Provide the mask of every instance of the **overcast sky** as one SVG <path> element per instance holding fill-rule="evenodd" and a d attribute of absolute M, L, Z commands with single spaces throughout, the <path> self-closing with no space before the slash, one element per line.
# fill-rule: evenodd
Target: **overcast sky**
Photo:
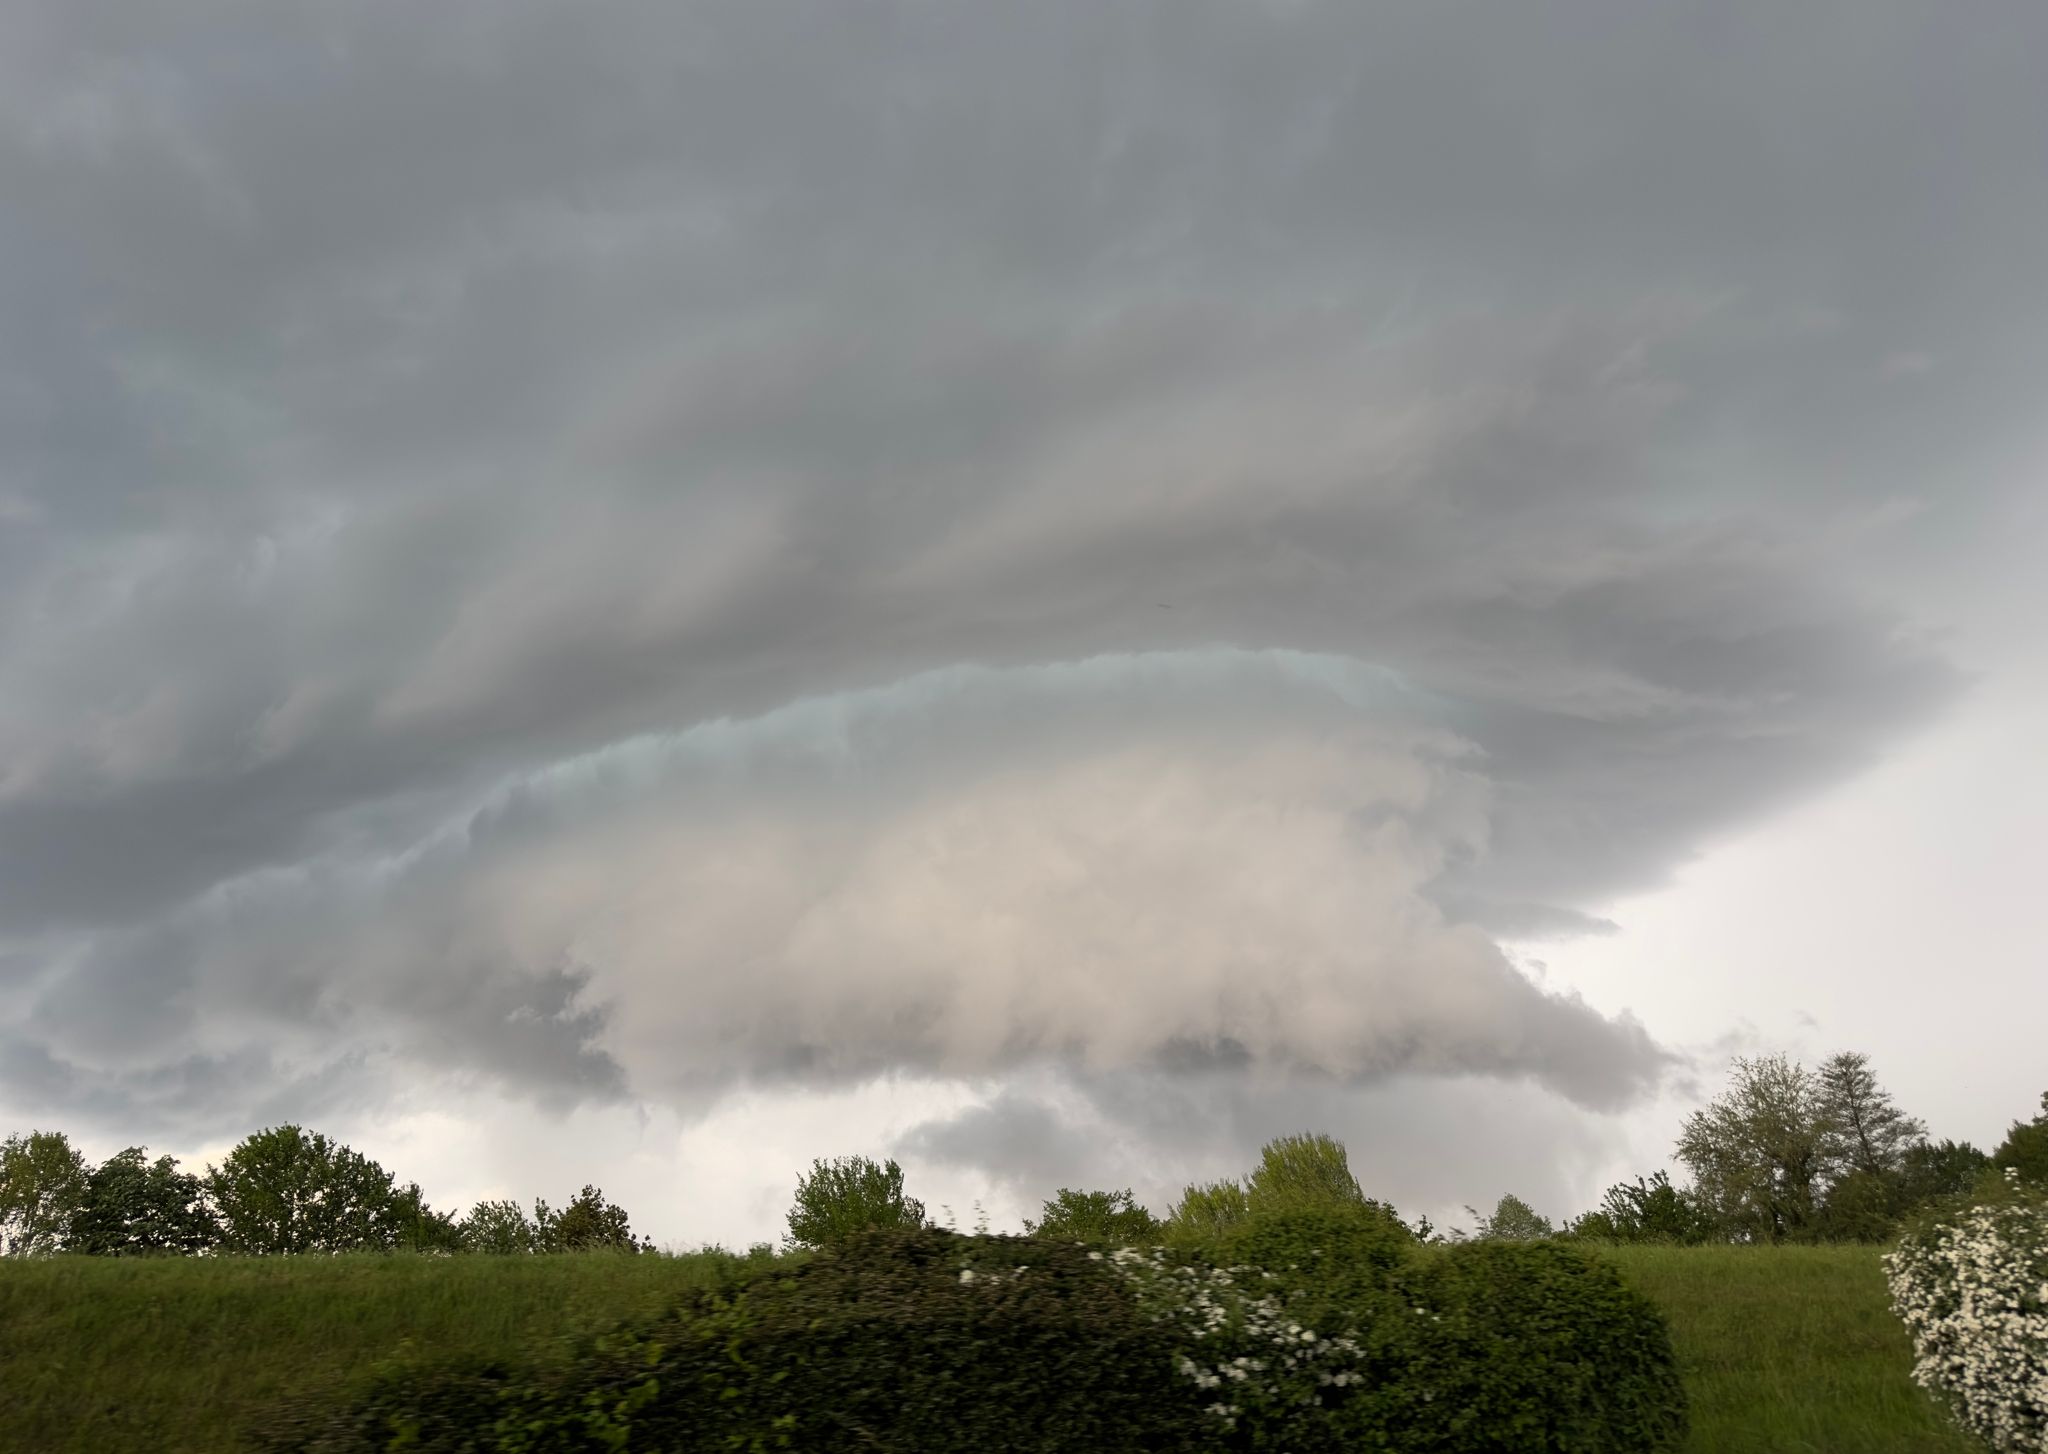
<path fill-rule="evenodd" d="M 17 0 L 0 12 L 0 1129 L 65 1128 L 95 1157 L 135 1141 L 203 1162 L 259 1126 L 295 1119 L 348 1139 L 446 1206 L 602 1186 L 664 1243 L 770 1239 L 812 1157 L 894 1154 L 928 1203 L 1009 1226 L 1059 1186 L 1130 1186 L 1162 1212 L 1184 1180 L 1238 1172 L 1279 1131 L 1336 1133 L 1370 1193 L 1438 1214 L 1512 1190 L 1556 1217 L 1665 1162 L 1680 1120 L 1741 1052 L 1859 1049 L 1934 1132 L 1991 1143 L 2048 1088 L 2040 899 L 2048 533 L 2048 7 L 1911 4 L 1358 3 L 1354 0 L 305 0 Z"/>

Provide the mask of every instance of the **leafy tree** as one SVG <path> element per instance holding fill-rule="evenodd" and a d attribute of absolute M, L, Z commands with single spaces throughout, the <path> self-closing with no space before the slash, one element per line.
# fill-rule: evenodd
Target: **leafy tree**
<path fill-rule="evenodd" d="M 1903 1214 L 1937 1199 L 1962 1194 L 1971 1190 L 1992 1162 L 1987 1154 L 1972 1144 L 1945 1139 L 1938 1143 L 1924 1141 L 1905 1148 L 1898 1177 L 1899 1210 Z"/>
<path fill-rule="evenodd" d="M 1232 1180 L 1220 1180 L 1212 1183 L 1188 1185 L 1169 1214 L 1165 1230 L 1176 1236 L 1203 1239 L 1212 1238 L 1246 1221 L 1251 1213 L 1245 1183 Z"/>
<path fill-rule="evenodd" d="M 178 1170 L 174 1159 L 165 1155 L 151 1163 L 142 1147 L 128 1147 L 89 1173 L 65 1243 L 66 1250 L 92 1255 L 193 1254 L 217 1244 L 221 1230 L 198 1177 Z"/>
<path fill-rule="evenodd" d="M 1519 1198 L 1511 1194 L 1503 1194 L 1492 1215 L 1485 1217 L 1469 1206 L 1465 1209 L 1473 1215 L 1477 1225 L 1476 1236 L 1479 1240 L 1500 1241 L 1526 1241 L 1546 1239 L 1554 1235 L 1555 1230 L 1551 1223 Z"/>
<path fill-rule="evenodd" d="M 87 1169 L 81 1155 L 61 1132 L 32 1131 L 28 1136 L 11 1135 L 0 1146 L 0 1249 L 9 1255 L 40 1255 L 57 1251 L 62 1246 L 85 1189 Z"/>
<path fill-rule="evenodd" d="M 1735 1241 L 1777 1242 L 1811 1236 L 1816 1221 L 1817 1185 L 1824 1170 L 1835 1129 L 1827 1117 L 1821 1085 L 1811 1071 L 1782 1055 L 1735 1060 L 1728 1090 L 1687 1119 L 1676 1148 L 1677 1158 L 1691 1170 L 1699 1200 Z"/>
<path fill-rule="evenodd" d="M 253 1133 L 205 1176 L 206 1185 L 221 1222 L 225 1250 L 264 1255 L 353 1250 L 389 1250 L 399 1245 L 404 1230 L 402 1212 L 389 1172 L 344 1145 L 290 1124 Z"/>
<path fill-rule="evenodd" d="M 1348 1154 L 1342 1144 L 1324 1133 L 1302 1133 L 1274 1138 L 1262 1148 L 1260 1163 L 1245 1182 L 1251 1212 L 1291 1210 L 1338 1205 L 1357 1206 L 1367 1201 L 1348 1164 Z"/>
<path fill-rule="evenodd" d="M 544 1201 L 537 1201 L 533 1226 L 536 1245 L 546 1252 L 608 1250 L 626 1252 L 653 1251 L 652 1242 L 635 1239 L 626 1210 L 607 1201 L 599 1189 L 587 1183 L 575 1198 L 557 1212 Z"/>
<path fill-rule="evenodd" d="M 1666 1172 L 1659 1171 L 1650 1178 L 1615 1184 L 1606 1191 L 1600 1207 L 1573 1220 L 1568 1230 L 1572 1236 L 1589 1240 L 1625 1243 L 1661 1243 L 1695 1245 L 1712 1239 L 1716 1230 L 1712 1216 L 1699 1204 L 1696 1197 L 1673 1186 Z"/>
<path fill-rule="evenodd" d="M 903 1194 L 903 1172 L 894 1160 L 879 1164 L 862 1155 L 815 1161 L 809 1174 L 800 1178 L 793 1207 L 788 1214 L 788 1247 L 822 1247 L 868 1227 L 918 1229 L 927 1225 L 923 1203 Z"/>
<path fill-rule="evenodd" d="M 1926 1124 L 1904 1113 L 1877 1081 L 1866 1056 L 1845 1050 L 1826 1061 L 1817 1073 L 1819 1119 L 1825 1124 L 1823 1155 L 1834 1177 L 1858 1173 L 1875 1178 L 1893 1177 L 1900 1169 L 1906 1148 L 1925 1139 Z"/>
<path fill-rule="evenodd" d="M 1024 1220 L 1025 1234 L 1069 1241 L 1099 1243 L 1123 1246 L 1144 1244 L 1157 1237 L 1161 1224 L 1146 1207 L 1136 1203 L 1130 1189 L 1114 1192 L 1061 1190 L 1044 1204 L 1039 1221 Z"/>
<path fill-rule="evenodd" d="M 396 1231 L 395 1246 L 402 1250 L 416 1252 L 452 1253 L 462 1249 L 461 1231 L 453 1215 L 433 1209 L 425 1203 L 422 1191 L 416 1182 L 408 1184 L 392 1192 L 391 1213 Z"/>
<path fill-rule="evenodd" d="M 2041 1113 L 2028 1123 L 2014 1122 L 2006 1138 L 1992 1155 L 1992 1162 L 2000 1168 L 2016 1170 L 2023 1181 L 2048 1183 L 2048 1092 L 2044 1092 L 2041 1101 Z"/>
<path fill-rule="evenodd" d="M 1828 1189 L 1816 1226 L 1816 1233 L 1823 1241 L 1873 1243 L 1887 1240 L 1897 1228 L 1903 1211 L 1898 1172 L 1854 1169 L 1838 1177 Z"/>
<path fill-rule="evenodd" d="M 458 1230 L 462 1247 L 467 1251 L 503 1255 L 532 1253 L 538 1250 L 538 1232 L 517 1203 L 509 1200 L 478 1202 L 460 1224 Z"/>

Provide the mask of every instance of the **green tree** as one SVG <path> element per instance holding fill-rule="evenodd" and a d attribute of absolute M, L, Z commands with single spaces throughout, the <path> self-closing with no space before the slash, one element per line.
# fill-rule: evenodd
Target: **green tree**
<path fill-rule="evenodd" d="M 1158 1236 L 1161 1224 L 1148 1209 L 1136 1202 L 1130 1189 L 1115 1192 L 1062 1190 L 1044 1203 L 1039 1220 L 1025 1219 L 1024 1227 L 1026 1234 L 1069 1241 L 1125 1246 L 1145 1244 Z"/>
<path fill-rule="evenodd" d="M 466 1251 L 502 1255 L 526 1254 L 537 1251 L 539 1246 L 537 1230 L 516 1202 L 508 1200 L 478 1202 L 458 1226 L 461 1244 Z"/>
<path fill-rule="evenodd" d="M 1901 1168 L 1906 1148 L 1925 1139 L 1926 1124 L 1905 1114 L 1878 1083 L 1865 1055 L 1844 1051 L 1824 1062 L 1817 1074 L 1818 1116 L 1824 1124 L 1823 1153 L 1831 1177 L 1860 1173 L 1875 1178 L 1893 1178 Z"/>
<path fill-rule="evenodd" d="M 400 1251 L 452 1253 L 463 1249 L 460 1229 L 452 1214 L 441 1212 L 426 1204 L 422 1190 L 416 1182 L 394 1189 L 391 1199 L 391 1214 L 395 1227 L 395 1245 Z"/>
<path fill-rule="evenodd" d="M 1245 1222 L 1250 1214 L 1248 1194 L 1243 1181 L 1219 1180 L 1211 1183 L 1188 1185 L 1169 1213 L 1164 1231 L 1177 1238 L 1210 1239 Z"/>
<path fill-rule="evenodd" d="M 87 1174 L 80 1203 L 71 1223 L 65 1250 L 92 1255 L 193 1254 L 217 1244 L 221 1230 L 198 1177 L 178 1170 L 174 1159 L 163 1155 L 151 1163 L 142 1147 L 128 1147 Z"/>
<path fill-rule="evenodd" d="M 0 1250 L 9 1255 L 44 1255 L 61 1249 L 86 1188 L 87 1168 L 81 1155 L 61 1132 L 33 1131 L 25 1137 L 16 1133 L 0 1144 Z"/>
<path fill-rule="evenodd" d="M 1511 1194 L 1503 1194 L 1491 1216 L 1484 1216 L 1469 1206 L 1465 1209 L 1475 1217 L 1477 1239 L 1492 1241 L 1528 1241 L 1546 1239 L 1556 1234 L 1553 1225 L 1522 1200 Z"/>
<path fill-rule="evenodd" d="M 1899 1209 L 1902 1215 L 1937 1199 L 1964 1194 L 1971 1190 L 1992 1162 L 1990 1156 L 1970 1143 L 1944 1139 L 1940 1142 L 1922 1142 L 1905 1149 L 1899 1174 Z"/>
<path fill-rule="evenodd" d="M 1252 1213 L 1361 1205 L 1367 1201 L 1348 1164 L 1348 1154 L 1342 1144 L 1324 1133 L 1301 1133 L 1273 1138 L 1262 1147 L 1260 1163 L 1246 1180 L 1248 1206 Z"/>
<path fill-rule="evenodd" d="M 1691 1171 L 1697 1196 L 1732 1240 L 1762 1242 L 1797 1240 L 1812 1236 L 1817 1218 L 1818 1189 L 1835 1129 L 1827 1117 L 1820 1084 L 1812 1073 L 1782 1054 L 1734 1061 L 1728 1090 L 1686 1120 L 1675 1154 Z"/>
<path fill-rule="evenodd" d="M 815 1160 L 810 1174 L 800 1177 L 793 1206 L 787 1217 L 786 1246 L 819 1248 L 865 1228 L 921 1228 L 927 1225 L 923 1202 L 904 1196 L 902 1171 L 894 1160 L 878 1164 L 866 1156 Z"/>
<path fill-rule="evenodd" d="M 2043 1093 L 2041 1101 L 2041 1113 L 2030 1122 L 2014 1122 L 2006 1138 L 1992 1155 L 1992 1163 L 2002 1169 L 2015 1169 L 2023 1181 L 2048 1184 L 2048 1093 Z"/>
<path fill-rule="evenodd" d="M 236 1147 L 218 1167 L 210 1167 L 204 1181 L 221 1223 L 224 1250 L 260 1255 L 394 1249 L 404 1233 L 403 1213 L 389 1172 L 344 1145 L 290 1124 L 255 1132 Z"/>
<path fill-rule="evenodd" d="M 634 1239 L 627 1210 L 606 1200 L 600 1189 L 588 1184 L 559 1212 L 549 1207 L 545 1201 L 537 1201 L 533 1226 L 536 1245 L 546 1253 L 602 1250 L 637 1252 L 653 1250 L 651 1243 Z"/>
<path fill-rule="evenodd" d="M 1568 1229 L 1572 1236 L 1599 1241 L 1696 1245 L 1712 1239 L 1716 1231 L 1713 1219 L 1691 1194 L 1673 1186 L 1667 1173 L 1660 1171 L 1648 1179 L 1640 1178 L 1609 1187 L 1599 1207 L 1575 1219 Z"/>

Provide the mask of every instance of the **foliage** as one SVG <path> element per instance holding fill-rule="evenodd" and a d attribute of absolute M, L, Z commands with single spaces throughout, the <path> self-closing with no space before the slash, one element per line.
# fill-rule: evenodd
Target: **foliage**
<path fill-rule="evenodd" d="M 2006 1138 L 1993 1154 L 1992 1161 L 1999 1168 L 2014 1171 L 2022 1181 L 2048 1185 L 2048 1093 L 2044 1093 L 2041 1100 L 2041 1113 L 2028 1123 L 2014 1122 Z"/>
<path fill-rule="evenodd" d="M 224 1249 L 258 1255 L 390 1249 L 398 1246 L 404 1232 L 403 1207 L 395 1196 L 391 1174 L 354 1150 L 290 1123 L 256 1132 L 235 1147 L 218 1167 L 210 1167 L 205 1182 L 221 1224 Z"/>
<path fill-rule="evenodd" d="M 1238 1181 L 1217 1181 L 1212 1183 L 1188 1185 L 1170 1212 L 1162 1233 L 1171 1241 L 1201 1240 L 1213 1236 L 1244 1221 L 1250 1213 L 1245 1185 Z"/>
<path fill-rule="evenodd" d="M 1660 1171 L 1650 1178 L 1615 1184 L 1605 1192 L 1601 1206 L 1573 1220 L 1565 1234 L 1583 1240 L 1623 1244 L 1654 1243 L 1697 1245 L 1714 1238 L 1715 1222 L 1693 1195 L 1672 1185 L 1666 1172 Z"/>
<path fill-rule="evenodd" d="M 86 1167 L 81 1155 L 61 1132 L 32 1131 L 28 1136 L 11 1135 L 0 1146 L 0 1251 L 16 1256 L 49 1254 L 61 1248 L 86 1186 Z"/>
<path fill-rule="evenodd" d="M 391 1217 L 396 1229 L 394 1246 L 399 1250 L 412 1252 L 448 1254 L 463 1250 L 463 1243 L 458 1223 L 452 1215 L 435 1210 L 426 1204 L 422 1190 L 416 1182 L 393 1190 L 391 1201 Z"/>
<path fill-rule="evenodd" d="M 1826 1060 L 1817 1073 L 1817 1117 L 1821 1125 L 1823 1157 L 1831 1179 L 1855 1173 L 1873 1179 L 1895 1176 L 1900 1170 L 1907 1147 L 1925 1140 L 1926 1124 L 1904 1113 L 1877 1081 L 1866 1056 L 1845 1050 Z"/>
<path fill-rule="evenodd" d="M 220 1240 L 220 1228 L 198 1177 L 178 1171 L 175 1159 L 165 1155 L 150 1163 L 142 1147 L 128 1147 L 88 1173 L 64 1246 L 66 1251 L 94 1255 L 192 1254 L 212 1247 Z"/>
<path fill-rule="evenodd" d="M 1493 1213 L 1487 1216 L 1468 1206 L 1466 1210 L 1474 1217 L 1476 1224 L 1475 1235 L 1479 1240 L 1498 1241 L 1523 1241 L 1544 1239 L 1553 1236 L 1556 1230 L 1551 1223 L 1518 1197 L 1505 1193 L 1499 1200 Z"/>
<path fill-rule="evenodd" d="M 1811 1072 L 1783 1055 L 1735 1060 L 1728 1091 L 1688 1118 L 1676 1147 L 1677 1158 L 1691 1170 L 1699 1199 L 1733 1240 L 1777 1242 L 1809 1235 L 1816 1219 L 1816 1185 L 1826 1165 L 1832 1132 L 1824 1118 L 1821 1086 Z"/>
<path fill-rule="evenodd" d="M 1885 1261 L 1895 1309 L 1913 1337 L 1916 1381 L 1948 1398 L 1959 1420 L 1999 1451 L 2048 1451 L 2048 1192 L 2024 1183 L 2015 1167 L 2006 1169 L 2006 1185 L 1991 1199 L 1974 1205 L 1950 1206 L 1927 1214 Z"/>
<path fill-rule="evenodd" d="M 189 1454 L 244 1448 L 257 1431 L 275 1426 L 279 1399 L 324 1411 L 365 1388 L 382 1359 L 389 1369 L 445 1360 L 511 1364 L 567 1358 L 580 1339 L 623 1320 L 652 1323 L 669 1307 L 761 1275 L 736 1253 L 692 1253 L 677 1257 L 565 1255 L 555 1257 L 55 1258 L 0 1260 L 0 1449 L 73 1454 L 132 1449 Z M 1878 1249 L 1853 1246 L 1642 1246 L 1599 1249 L 1665 1313 L 1684 1373 L 1694 1429 L 1687 1454 L 1984 1454 L 1909 1377 L 1912 1355 L 1905 1330 L 1888 1308 Z"/>
<path fill-rule="evenodd" d="M 1176 1368 L 1201 1403 L 1215 1441 L 1230 1449 L 1475 1451 L 1654 1450 L 1676 1447 L 1685 1430 L 1684 1396 L 1661 1321 L 1613 1272 L 1584 1253 L 1548 1244 L 1484 1244 L 1424 1249 L 1385 1208 L 1327 1206 L 1251 1215 L 1202 1252 L 1121 1249 L 1108 1260 L 1138 1286 L 1143 1307 L 1176 1334 Z"/>
<path fill-rule="evenodd" d="M 1324 1133 L 1302 1133 L 1277 1137 L 1264 1144 L 1259 1163 L 1246 1180 L 1248 1210 L 1261 1214 L 1317 1206 L 1362 1204 L 1366 1199 L 1348 1164 L 1348 1154 L 1342 1144 Z"/>
<path fill-rule="evenodd" d="M 1213 1238 L 1252 1217 L 1315 1208 L 1368 1208 L 1392 1218 L 1393 1209 L 1365 1196 L 1349 1166 L 1345 1146 L 1324 1133 L 1302 1133 L 1279 1136 L 1265 1143 L 1258 1166 L 1246 1178 L 1188 1185 L 1170 1212 L 1161 1234 L 1177 1244 L 1191 1244 Z"/>
<path fill-rule="evenodd" d="M 1071 1244 L 1019 1238 L 971 1238 L 924 1227 L 849 1232 L 807 1262 L 757 1273 L 728 1293 L 701 1295 L 674 1313 L 584 1340 L 565 1366 L 480 1362 L 394 1371 L 324 1429 L 301 1417 L 273 1449 L 598 1451 L 602 1449 L 895 1450 L 967 1454 L 993 1449 L 1140 1451 L 1193 1448 L 1200 1430 L 1193 1403 L 1176 1397 L 1167 1333 L 1140 1316 L 1135 1298 L 1107 1266 Z"/>
<path fill-rule="evenodd" d="M 1969 1191 L 1992 1164 L 1990 1157 L 1970 1143 L 1944 1140 L 1940 1142 L 1921 1142 L 1905 1149 L 1898 1177 L 1898 1196 L 1901 1207 L 1912 1209 L 1943 1198 L 1960 1195 Z"/>
<path fill-rule="evenodd" d="M 786 1246 L 818 1249 L 868 1229 L 916 1229 L 926 1226 L 924 1203 L 904 1195 L 902 1170 L 894 1160 L 879 1164 L 862 1155 L 815 1161 L 811 1173 L 800 1178 L 793 1207 L 788 1214 Z"/>
<path fill-rule="evenodd" d="M 509 1200 L 478 1201 L 457 1228 L 463 1250 L 477 1253 L 507 1255 L 532 1253 L 538 1250 L 538 1236 L 534 1226 L 517 1203 Z"/>
<path fill-rule="evenodd" d="M 1147 1208 L 1137 1203 L 1130 1189 L 1113 1192 L 1062 1190 L 1044 1203 L 1039 1220 L 1025 1219 L 1025 1234 L 1044 1238 L 1118 1246 L 1143 1244 L 1159 1237 L 1162 1225 Z"/>
<path fill-rule="evenodd" d="M 570 1203 L 558 1211 L 537 1199 L 533 1224 L 534 1242 L 539 1251 L 556 1252 L 604 1250 L 633 1253 L 652 1250 L 652 1244 L 635 1238 L 627 1211 L 607 1201 L 599 1189 L 587 1183 Z"/>

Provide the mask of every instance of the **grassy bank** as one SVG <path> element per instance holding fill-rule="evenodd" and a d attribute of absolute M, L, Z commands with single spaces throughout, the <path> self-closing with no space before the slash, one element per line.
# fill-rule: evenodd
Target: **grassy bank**
<path fill-rule="evenodd" d="M 1691 1404 L 1693 1431 L 1690 1448 L 1701 1454 L 1982 1454 L 1983 1445 L 1953 1428 L 1932 1401 L 1909 1380 L 1910 1345 L 1889 1309 L 1877 1247 L 1621 1248 L 1610 1253 L 1629 1281 L 1665 1310 Z"/>
<path fill-rule="evenodd" d="M 405 1347 L 489 1355 L 658 1309 L 670 1295 L 716 1275 L 702 1259 L 637 1258 L 595 1253 L 534 1258 L 361 1256 L 260 1259 L 137 1259 L 65 1258 L 0 1262 L 0 1450 L 35 1454 L 231 1450 L 265 1407 L 283 1395 L 344 1386 Z"/>
<path fill-rule="evenodd" d="M 343 1386 L 404 1347 L 491 1355 L 658 1308 L 674 1293 L 717 1276 L 707 1260 L 592 1255 L 547 1258 L 407 1258 L 120 1260 L 74 1258 L 0 1263 L 0 1451 L 224 1451 L 281 1394 Z M 1947 1429 L 1936 1409 L 1909 1381 L 1907 1339 L 1888 1311 L 1876 1249 L 1854 1248 L 1641 1248 L 1612 1253 L 1628 1278 L 1666 1311 L 1685 1373 L 1699 1454 L 1981 1454 L 1981 1447 Z"/>

